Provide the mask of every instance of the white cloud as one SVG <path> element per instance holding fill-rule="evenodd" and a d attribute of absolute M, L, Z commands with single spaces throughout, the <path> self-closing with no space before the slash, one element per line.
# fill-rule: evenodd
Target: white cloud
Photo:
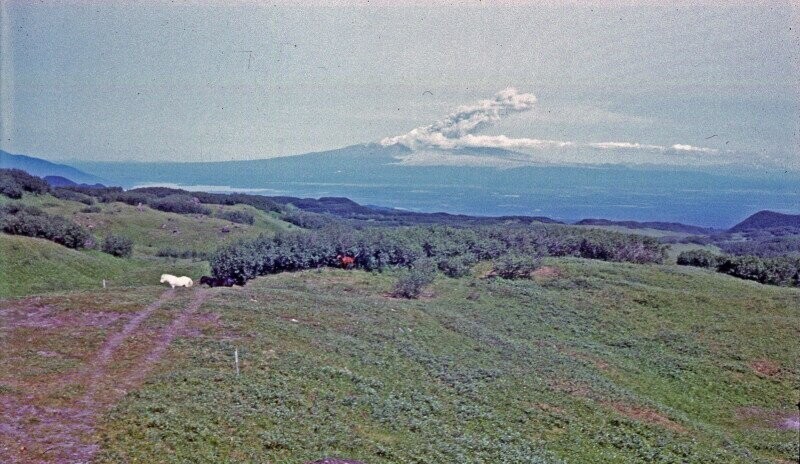
<path fill-rule="evenodd" d="M 404 164 L 424 164 L 433 163 L 481 165 L 490 164 L 501 166 L 537 163 L 570 163 L 585 164 L 618 163 L 643 164 L 647 163 L 700 165 L 719 164 L 722 160 L 717 158 L 707 159 L 701 155 L 720 153 L 717 149 L 693 146 L 687 144 L 659 145 L 625 141 L 583 142 L 509 137 L 505 135 L 480 135 L 475 133 L 494 124 L 511 115 L 531 111 L 538 100 L 533 94 L 519 92 L 512 87 L 499 92 L 491 99 L 482 100 L 473 105 L 460 107 L 445 118 L 430 125 L 417 127 L 405 134 L 384 138 L 380 143 L 385 146 L 399 144 L 412 149 L 414 155 L 402 157 Z M 504 159 L 460 153 L 443 153 L 450 150 L 496 148 L 520 152 Z"/>

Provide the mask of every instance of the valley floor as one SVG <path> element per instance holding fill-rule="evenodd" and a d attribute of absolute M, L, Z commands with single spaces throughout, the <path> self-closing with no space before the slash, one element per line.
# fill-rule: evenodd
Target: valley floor
<path fill-rule="evenodd" d="M 356 271 L 325 270 L 267 276 L 232 289 L 168 289 L 152 286 L 73 292 L 0 300 L 0 453 L 3 462 L 253 462 L 298 463 L 333 456 L 373 463 L 518 462 L 522 463 L 691 462 L 717 463 L 792 462 L 798 452 L 796 422 L 800 367 L 800 290 L 756 284 L 693 268 L 618 264 L 576 259 L 548 259 L 532 280 L 514 281 L 481 278 L 480 265 L 471 278 L 451 279 L 440 276 L 419 301 L 389 298 L 394 276 Z M 235 372 L 234 349 L 240 356 L 240 375 Z"/>

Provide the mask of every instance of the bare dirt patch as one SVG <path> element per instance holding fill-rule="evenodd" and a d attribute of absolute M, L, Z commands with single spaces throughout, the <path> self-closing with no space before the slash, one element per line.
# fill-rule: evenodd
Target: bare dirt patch
<path fill-rule="evenodd" d="M 768 359 L 759 359 L 750 363 L 750 368 L 758 375 L 764 377 L 778 377 L 782 373 L 782 369 L 780 365 L 776 362 Z"/>
<path fill-rule="evenodd" d="M 738 422 L 747 428 L 764 429 L 795 430 L 800 430 L 800 415 L 789 411 L 776 409 L 767 409 L 756 406 L 737 407 L 734 411 L 734 416 Z"/>
<path fill-rule="evenodd" d="M 684 427 L 654 410 L 641 406 L 623 403 L 609 403 L 609 406 L 622 415 L 630 419 L 649 424 L 656 425 L 680 433 L 686 433 L 687 431 Z"/>
<path fill-rule="evenodd" d="M 561 276 L 561 271 L 557 268 L 550 266 L 542 266 L 537 269 L 530 274 L 535 279 L 540 279 L 544 280 L 557 278 Z"/>

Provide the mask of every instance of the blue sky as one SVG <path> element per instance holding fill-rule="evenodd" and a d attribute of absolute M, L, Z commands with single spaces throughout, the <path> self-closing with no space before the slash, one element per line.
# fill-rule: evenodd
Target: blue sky
<path fill-rule="evenodd" d="M 592 148 L 592 144 L 622 143 L 655 147 L 687 146 L 708 149 L 708 157 L 672 157 L 665 163 L 694 165 L 692 160 L 800 171 L 798 148 L 800 144 L 800 65 L 799 8 L 788 2 L 740 3 L 682 2 L 670 7 L 630 1 L 622 3 L 490 2 L 405 3 L 389 7 L 343 2 L 333 5 L 284 2 L 50 2 L 3 0 L 0 74 L 2 150 L 59 160 L 217 160 L 262 158 L 336 148 L 360 142 L 376 142 L 436 123 L 464 106 L 478 105 L 509 87 L 536 97 L 531 107 L 476 127 L 472 135 L 571 142 L 582 148 L 571 151 L 528 150 L 532 159 L 555 164 L 576 162 L 662 163 L 673 151 Z"/>

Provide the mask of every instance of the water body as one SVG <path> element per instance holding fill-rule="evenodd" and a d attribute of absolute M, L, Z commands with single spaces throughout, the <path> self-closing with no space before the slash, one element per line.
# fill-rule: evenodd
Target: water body
<path fill-rule="evenodd" d="M 491 216 L 504 215 L 546 216 L 568 222 L 588 218 L 604 218 L 613 220 L 668 221 L 720 228 L 728 228 L 755 212 L 766 209 L 786 213 L 800 213 L 800 177 L 795 173 L 756 173 L 752 176 L 660 168 L 534 166 L 506 169 L 480 167 L 414 166 L 399 165 L 390 153 L 363 146 L 357 146 L 329 152 L 263 160 L 210 163 L 78 163 L 77 167 L 104 178 L 111 184 L 128 188 L 145 185 L 171 185 L 191 190 L 242 191 L 267 195 L 283 195 L 317 198 L 327 196 L 347 197 L 359 203 L 424 212 L 444 212 Z"/>

